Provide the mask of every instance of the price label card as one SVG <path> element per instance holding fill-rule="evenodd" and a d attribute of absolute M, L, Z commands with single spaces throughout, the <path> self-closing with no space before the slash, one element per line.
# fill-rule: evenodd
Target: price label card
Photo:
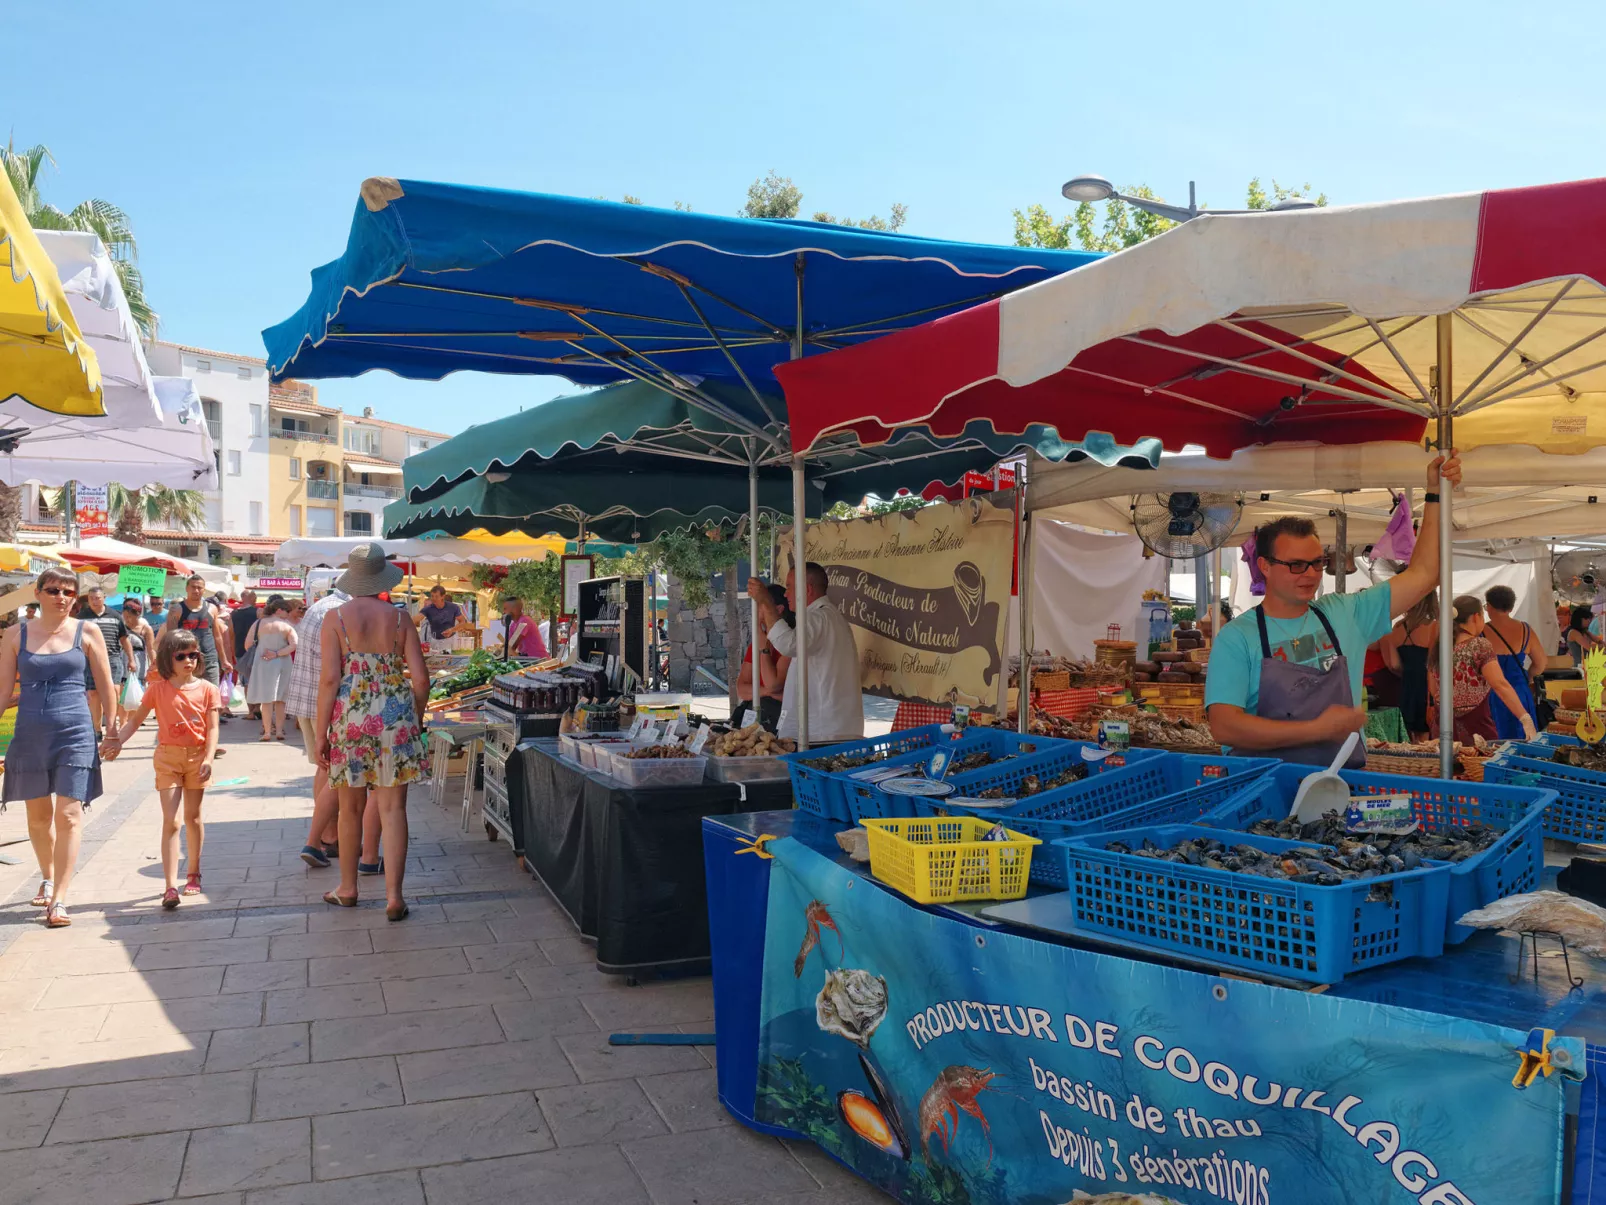
<path fill-rule="evenodd" d="M 658 725 L 654 723 L 648 723 L 643 725 L 637 736 L 635 743 L 647 746 L 659 743 L 661 734 Z"/>
<path fill-rule="evenodd" d="M 1124 750 L 1130 747 L 1130 729 L 1127 721 L 1105 720 L 1099 724 L 1099 744 L 1104 747 L 1116 750 Z"/>
<path fill-rule="evenodd" d="M 640 733 L 646 723 L 646 716 L 638 714 L 634 720 L 626 735 L 627 739 L 634 740 Z"/>
<path fill-rule="evenodd" d="M 954 726 L 959 729 L 963 729 L 970 725 L 971 706 L 963 704 L 959 704 L 954 707 L 953 716 Z"/>
<path fill-rule="evenodd" d="M 926 776 L 932 780 L 939 781 L 943 779 L 951 763 L 953 754 L 948 749 L 938 748 L 931 755 L 926 764 Z"/>
<path fill-rule="evenodd" d="M 694 754 L 700 754 L 706 745 L 711 733 L 710 724 L 705 723 L 700 725 L 688 745 L 689 750 Z"/>
<path fill-rule="evenodd" d="M 1606 650 L 1595 649 L 1586 654 L 1583 665 L 1586 687 L 1586 709 L 1599 713 L 1603 710 L 1602 696 L 1603 687 L 1606 683 Z"/>
<path fill-rule="evenodd" d="M 1418 829 L 1418 823 L 1413 813 L 1410 793 L 1351 797 L 1345 816 L 1346 832 L 1397 836 L 1410 834 Z"/>

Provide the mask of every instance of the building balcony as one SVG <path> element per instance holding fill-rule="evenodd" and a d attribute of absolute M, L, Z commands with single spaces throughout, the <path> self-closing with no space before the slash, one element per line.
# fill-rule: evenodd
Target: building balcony
<path fill-rule="evenodd" d="M 395 500 L 402 497 L 402 490 L 398 487 L 346 483 L 343 487 L 347 498 L 367 498 L 385 500 Z"/>
<path fill-rule="evenodd" d="M 210 436 L 215 445 L 220 445 L 222 441 L 222 425 L 220 419 L 216 419 L 208 418 L 206 421 Z"/>
<path fill-rule="evenodd" d="M 308 479 L 305 484 L 306 488 L 306 494 L 309 499 L 338 500 L 339 496 L 339 486 L 337 482 L 313 480 Z"/>
<path fill-rule="evenodd" d="M 288 430 L 281 428 L 273 428 L 270 432 L 272 438 L 293 441 L 308 442 L 331 445 L 337 445 L 338 441 L 334 436 L 305 430 Z"/>

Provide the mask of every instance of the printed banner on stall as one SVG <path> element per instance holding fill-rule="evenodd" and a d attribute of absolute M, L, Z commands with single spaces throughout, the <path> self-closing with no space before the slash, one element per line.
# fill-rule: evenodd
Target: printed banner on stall
<path fill-rule="evenodd" d="M 1564 1095 L 1560 1074 L 1513 1087 L 1525 1034 L 1441 1015 L 1193 973 L 998 933 L 925 912 L 790 839 L 772 842 L 756 1118 L 803 1134 L 901 1201 L 935 1205 L 1223 1205 L 1554 1205 L 1558 1198 Z"/>
<path fill-rule="evenodd" d="M 110 533 L 109 516 L 109 487 L 105 485 L 92 485 L 76 484 L 74 488 L 74 523 L 80 537 L 105 536 Z"/>
<path fill-rule="evenodd" d="M 979 495 L 956 503 L 934 503 L 918 509 L 864 518 L 809 524 L 806 535 L 807 558 L 824 566 L 830 578 L 830 597 L 852 625 L 860 659 L 862 688 L 868 693 L 903 700 L 993 707 L 999 692 L 1013 550 L 1013 511 Z M 792 545 L 789 528 L 778 537 L 781 578 L 789 570 Z"/>

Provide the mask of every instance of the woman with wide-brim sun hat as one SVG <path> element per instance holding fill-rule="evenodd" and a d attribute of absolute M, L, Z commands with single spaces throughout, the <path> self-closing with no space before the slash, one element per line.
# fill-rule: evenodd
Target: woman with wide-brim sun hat
<path fill-rule="evenodd" d="M 388 561 L 382 545 L 370 542 L 351 551 L 336 588 L 352 597 L 329 615 L 320 632 L 321 667 L 315 728 L 318 734 L 317 761 L 328 768 L 329 784 L 339 792 L 340 887 L 324 896 L 325 902 L 348 908 L 357 904 L 362 812 L 370 792 L 380 810 L 388 920 L 399 921 L 409 913 L 402 892 L 408 834 L 405 808 L 408 784 L 423 777 L 425 745 L 421 721 L 428 698 L 429 679 L 416 629 L 397 608 L 379 597 L 400 583 L 404 574 Z"/>
<path fill-rule="evenodd" d="M 43 879 L 32 905 L 45 908 L 46 924 L 53 929 L 68 926 L 67 896 L 79 849 L 84 807 L 102 794 L 101 752 L 120 749 L 119 737 L 112 733 L 98 748 L 85 689 L 86 676 L 94 687 L 104 716 L 114 715 L 116 694 L 105 642 L 98 626 L 72 616 L 79 582 L 71 572 L 54 566 L 41 572 L 34 585 L 40 613 L 36 619 L 12 626 L 0 639 L 0 711 L 10 705 L 13 688 L 20 682 L 15 731 L 7 753 L 0 804 L 25 799 L 29 835 Z"/>

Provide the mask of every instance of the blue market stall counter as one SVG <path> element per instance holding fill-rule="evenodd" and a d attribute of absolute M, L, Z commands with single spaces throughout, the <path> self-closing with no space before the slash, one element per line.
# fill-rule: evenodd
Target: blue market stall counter
<path fill-rule="evenodd" d="M 879 884 L 835 845 L 836 824 L 793 811 L 709 817 L 702 821 L 714 972 L 719 1096 L 732 1115 L 759 1131 L 807 1139 L 891 1194 L 909 1202 L 1056 1202 L 1121 1193 L 1184 1205 L 1222 1201 L 1346 1205 L 1359 1201 L 1533 1205 L 1606 1200 L 1606 1125 L 1598 1128 L 1599 1072 L 1606 1064 L 1606 963 L 1572 953 L 1573 989 L 1559 957 L 1543 957 L 1513 982 L 1517 939 L 1485 932 L 1433 959 L 1414 958 L 1354 975 L 1327 989 L 1252 981 L 995 919 L 988 905 L 919 906 Z M 1039 891 L 1015 908 L 1055 899 Z"/>

